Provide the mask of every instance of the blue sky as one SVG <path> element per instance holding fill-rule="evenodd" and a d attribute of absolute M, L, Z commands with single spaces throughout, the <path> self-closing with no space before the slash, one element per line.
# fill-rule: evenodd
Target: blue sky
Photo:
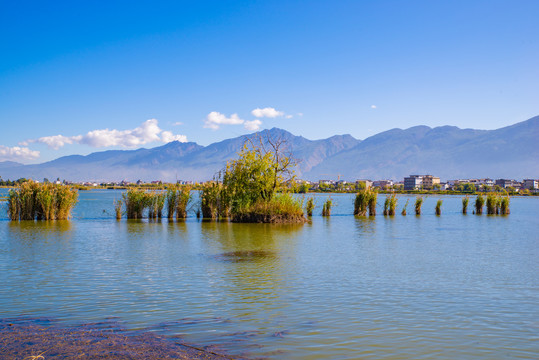
<path fill-rule="evenodd" d="M 348 133 L 359 139 L 396 127 L 453 125 L 465 128 L 493 129 L 513 124 L 539 114 L 539 1 L 435 1 L 179 1 L 41 2 L 0 0 L 0 161 L 10 160 L 26 163 L 38 163 L 69 154 L 86 154 L 96 151 L 157 146 L 171 140 L 194 141 L 203 145 L 265 128 L 279 127 L 311 139 Z"/>

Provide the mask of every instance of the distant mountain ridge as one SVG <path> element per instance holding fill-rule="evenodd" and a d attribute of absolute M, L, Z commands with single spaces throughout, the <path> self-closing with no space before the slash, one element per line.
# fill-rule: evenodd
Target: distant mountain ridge
<path fill-rule="evenodd" d="M 539 115 L 528 120 L 506 127 L 494 130 L 461 129 L 453 126 L 430 127 L 426 126 L 417 126 L 406 129 L 392 129 L 372 136 L 362 141 L 348 135 L 336 135 L 322 140 L 310 140 L 276 128 L 234 138 L 204 146 L 192 142 L 182 143 L 176 141 L 152 149 L 122 150 L 111 150 L 92 153 L 85 156 L 73 155 L 36 165 L 24 165 L 13 162 L 0 162 L 0 176 L 4 179 L 31 178 L 39 180 L 46 178 L 52 179 L 59 178 L 74 181 L 160 180 L 165 181 L 185 180 L 202 181 L 211 179 L 215 173 L 222 169 L 227 161 L 235 157 L 249 137 L 256 136 L 286 139 L 288 148 L 300 162 L 296 170 L 298 177 L 309 180 L 341 178 L 347 180 L 366 179 L 390 179 L 399 180 L 410 174 L 431 174 L 447 179 L 487 177 L 496 178 L 539 178 Z"/>

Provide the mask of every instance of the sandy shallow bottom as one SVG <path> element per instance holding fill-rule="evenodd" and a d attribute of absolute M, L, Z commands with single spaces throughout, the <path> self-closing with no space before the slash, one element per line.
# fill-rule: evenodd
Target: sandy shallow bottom
<path fill-rule="evenodd" d="M 45 360 L 50 359 L 138 359 L 197 359 L 213 360 L 240 359 L 216 352 L 220 350 L 209 347 L 200 348 L 182 342 L 181 338 L 171 338 L 155 334 L 149 331 L 133 331 L 123 328 L 119 323 L 112 320 L 99 323 L 89 323 L 66 327 L 53 320 L 40 318 L 30 319 L 0 319 L 0 359 L 9 359 Z"/>

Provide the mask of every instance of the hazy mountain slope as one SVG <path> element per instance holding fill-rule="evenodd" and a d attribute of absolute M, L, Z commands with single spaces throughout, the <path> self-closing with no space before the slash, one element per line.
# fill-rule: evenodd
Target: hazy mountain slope
<path fill-rule="evenodd" d="M 92 153 L 86 156 L 75 155 L 63 157 L 42 164 L 25 166 L 14 162 L 0 162 L 0 175 L 3 179 L 32 178 L 40 180 L 44 178 L 54 179 L 112 181 L 141 179 L 145 181 L 154 180 L 173 181 L 177 179 L 201 181 L 210 179 L 223 168 L 227 160 L 235 158 L 248 138 L 255 142 L 268 137 L 286 140 L 286 148 L 300 161 L 297 167 L 298 177 L 311 180 L 336 179 L 340 174 L 342 179 L 353 180 L 361 178 L 379 179 L 386 178 L 399 180 L 410 174 L 433 174 L 445 179 L 474 177 L 511 178 L 539 177 L 539 116 L 520 123 L 492 131 L 465 129 L 449 126 L 436 127 L 418 126 L 407 129 L 393 129 L 375 135 L 361 141 L 349 135 L 338 135 L 320 140 L 310 140 L 276 128 L 253 134 L 241 136 L 204 146 L 192 142 L 186 143 L 173 142 L 151 149 L 115 150 Z"/>
<path fill-rule="evenodd" d="M 433 174 L 445 179 L 473 177 L 512 178 L 537 177 L 539 173 L 539 148 L 537 144 L 539 137 L 539 116 L 508 127 L 490 131 L 465 129 L 447 126 L 434 128 L 423 126 L 410 128 L 405 130 L 393 129 L 366 139 L 353 148 L 341 152 L 331 157 L 304 175 L 308 178 L 317 178 L 328 177 L 321 174 L 341 174 L 343 178 L 351 179 L 362 178 L 381 179 L 379 178 L 400 179 L 410 174 Z"/>

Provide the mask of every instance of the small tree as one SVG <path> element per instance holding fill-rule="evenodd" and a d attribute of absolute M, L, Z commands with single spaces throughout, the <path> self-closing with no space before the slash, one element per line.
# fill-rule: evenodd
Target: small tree
<path fill-rule="evenodd" d="M 286 192 L 290 191 L 286 185 L 293 182 L 295 178 L 293 168 L 296 164 L 292 156 L 285 152 L 286 142 L 283 138 L 275 139 L 258 137 L 255 141 L 248 140 L 239 154 L 238 159 L 227 162 L 223 175 L 221 198 L 227 201 L 230 206 L 230 213 L 232 221 L 243 222 L 301 222 L 306 221 L 303 214 L 303 204 L 295 199 L 288 193 L 276 196 L 277 191 Z"/>

